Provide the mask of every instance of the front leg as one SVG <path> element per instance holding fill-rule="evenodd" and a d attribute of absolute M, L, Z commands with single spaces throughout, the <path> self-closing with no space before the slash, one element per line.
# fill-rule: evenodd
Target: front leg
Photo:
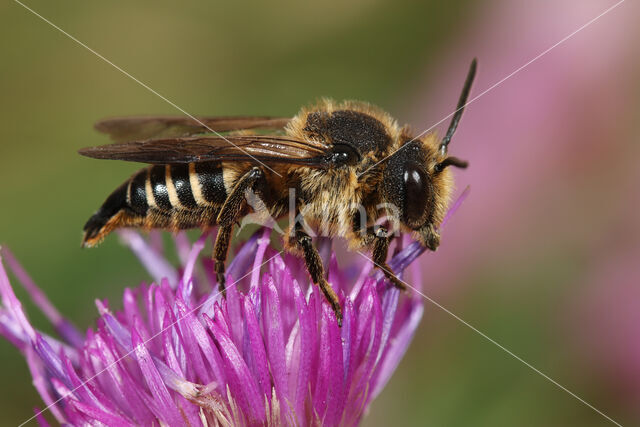
<path fill-rule="evenodd" d="M 231 234 L 234 224 L 237 220 L 243 206 L 245 197 L 245 191 L 253 188 L 258 180 L 264 178 L 264 174 L 258 167 L 254 167 L 239 179 L 226 199 L 219 213 L 216 221 L 219 227 L 213 251 L 214 267 L 220 291 L 225 296 L 225 263 L 231 238 Z"/>
<path fill-rule="evenodd" d="M 301 249 L 307 269 L 313 282 L 319 286 L 328 302 L 330 303 L 337 319 L 338 326 L 342 327 L 342 313 L 338 296 L 331 287 L 325 278 L 325 272 L 323 266 L 322 260 L 317 250 L 314 246 L 311 238 L 304 230 L 300 223 L 296 222 L 294 231 L 293 242 L 297 249 Z"/>
<path fill-rule="evenodd" d="M 406 284 L 399 279 L 398 279 L 386 261 L 388 254 L 389 245 L 392 237 L 388 235 L 387 231 L 384 227 L 376 226 L 373 231 L 374 238 L 373 257 L 374 265 L 382 271 L 388 280 L 390 280 L 393 285 L 402 290 L 406 290 Z"/>

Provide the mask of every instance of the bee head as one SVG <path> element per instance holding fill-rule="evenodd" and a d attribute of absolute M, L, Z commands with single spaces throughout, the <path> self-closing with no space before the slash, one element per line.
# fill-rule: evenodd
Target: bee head
<path fill-rule="evenodd" d="M 399 150 L 390 157 L 385 173 L 384 186 L 387 200 L 396 206 L 402 224 L 414 232 L 414 236 L 427 248 L 434 250 L 439 246 L 438 228 L 444 218 L 447 209 L 453 183 L 449 166 L 467 168 L 467 162 L 447 155 L 448 147 L 461 119 L 477 69 L 477 62 L 475 58 L 471 64 L 455 111 L 446 134 L 439 142 L 433 133 L 420 138 L 413 138 L 403 135 L 403 144 Z"/>
<path fill-rule="evenodd" d="M 383 191 L 386 201 L 395 208 L 395 215 L 406 231 L 412 231 L 415 237 L 426 247 L 432 250 L 436 249 L 439 243 L 439 237 L 437 229 L 443 219 L 447 209 L 453 183 L 452 176 L 449 166 L 466 167 L 467 163 L 459 159 L 442 153 L 434 135 L 428 135 L 421 139 L 413 140 L 407 137 L 405 145 L 389 158 L 384 174 L 383 185 Z"/>

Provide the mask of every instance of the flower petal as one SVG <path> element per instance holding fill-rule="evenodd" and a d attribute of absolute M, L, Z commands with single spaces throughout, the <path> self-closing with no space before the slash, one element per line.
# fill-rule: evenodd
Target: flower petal
<path fill-rule="evenodd" d="M 183 421 L 178 409 L 152 359 L 143 341 L 137 332 L 137 327 L 139 322 L 137 318 L 131 333 L 132 339 L 133 353 L 138 363 L 148 388 L 152 395 L 156 404 L 155 408 L 150 408 L 155 414 L 158 419 L 162 420 L 170 425 L 180 425 Z"/>
<path fill-rule="evenodd" d="M 259 387 L 267 398 L 271 398 L 271 382 L 267 360 L 266 351 L 257 317 L 252 304 L 250 303 L 249 299 L 244 299 L 243 310 L 246 328 L 245 335 L 247 343 L 243 351 L 247 360 L 248 365 L 257 381 Z"/>
<path fill-rule="evenodd" d="M 343 364 L 343 357 L 340 332 L 334 313 L 328 303 L 323 303 L 323 308 L 320 338 L 320 367 L 318 380 L 314 396 L 314 411 L 321 416 L 324 425 L 333 426 L 338 424 L 344 407 L 343 386 L 344 377 Z"/>
<path fill-rule="evenodd" d="M 265 274 L 263 279 L 261 288 L 262 298 L 262 312 L 264 336 L 271 374 L 278 398 L 281 402 L 285 402 L 289 401 L 288 385 L 286 373 L 285 348 L 280 303 L 278 292 L 272 277 L 270 274 Z"/>
<path fill-rule="evenodd" d="M 372 391 L 371 398 L 375 398 L 382 390 L 390 378 L 406 351 L 416 331 L 423 314 L 424 308 L 421 301 L 412 301 L 410 314 L 405 322 L 402 322 L 401 326 L 390 342 L 385 356 L 382 360 L 374 382 L 374 387 Z"/>
<path fill-rule="evenodd" d="M 32 348 L 27 347 L 24 352 L 28 367 L 32 376 L 34 386 L 47 406 L 51 411 L 55 419 L 62 424 L 66 422 L 66 418 L 58 406 L 58 399 L 54 397 L 48 379 L 44 373 L 44 368 Z"/>
<path fill-rule="evenodd" d="M 170 265 L 166 259 L 159 254 L 144 240 L 140 234 L 132 230 L 126 229 L 121 229 L 117 231 L 120 238 L 134 253 L 153 278 L 156 283 L 160 283 L 163 278 L 167 278 L 173 287 L 177 286 L 178 282 L 178 275 L 176 270 Z"/>
<path fill-rule="evenodd" d="M 263 421 L 265 416 L 263 401 L 252 375 L 242 357 L 230 338 L 224 330 L 215 322 L 210 321 L 210 327 L 220 347 L 220 351 L 224 357 L 223 362 L 226 367 L 229 374 L 228 383 L 229 389 L 234 397 L 238 400 L 241 407 L 249 418 L 254 421 Z"/>
<path fill-rule="evenodd" d="M 6 248 L 0 248 L 4 259 L 19 281 L 27 291 L 33 301 L 53 325 L 57 332 L 70 344 L 74 346 L 80 346 L 83 341 L 83 336 L 69 321 L 62 316 L 28 274 L 14 256 L 12 252 Z"/>
<path fill-rule="evenodd" d="M 298 354 L 293 356 L 297 361 L 297 379 L 295 389 L 294 406 L 296 414 L 304 414 L 304 405 L 309 388 L 309 383 L 311 376 L 311 369 L 316 353 L 315 349 L 317 345 L 317 329 L 315 325 L 315 320 L 305 300 L 301 289 L 295 280 L 293 286 L 296 308 L 298 312 L 300 334 L 300 342 L 297 350 Z"/>

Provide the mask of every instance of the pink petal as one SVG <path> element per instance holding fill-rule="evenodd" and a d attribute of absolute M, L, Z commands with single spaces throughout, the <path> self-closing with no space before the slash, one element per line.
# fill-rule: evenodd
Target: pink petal
<path fill-rule="evenodd" d="M 177 407 L 161 377 L 144 343 L 136 331 L 138 322 L 136 318 L 136 324 L 132 330 L 131 334 L 134 351 L 133 353 L 141 370 L 148 388 L 153 396 L 158 408 L 162 409 L 160 412 L 157 408 L 155 414 L 158 419 L 162 420 L 170 425 L 180 425 L 183 421 Z"/>
<path fill-rule="evenodd" d="M 286 375 L 286 367 L 284 337 L 282 327 L 282 322 L 278 292 L 271 276 L 265 273 L 261 287 L 262 295 L 262 311 L 264 336 L 271 373 L 272 377 L 278 397 L 281 402 L 289 401 L 288 385 Z"/>
<path fill-rule="evenodd" d="M 265 417 L 264 404 L 264 400 L 261 395 L 251 373 L 239 352 L 227 334 L 213 321 L 211 327 L 213 333 L 220 347 L 221 352 L 224 357 L 223 362 L 226 367 L 230 377 L 228 384 L 232 394 L 249 418 L 254 421 L 263 421 Z"/>

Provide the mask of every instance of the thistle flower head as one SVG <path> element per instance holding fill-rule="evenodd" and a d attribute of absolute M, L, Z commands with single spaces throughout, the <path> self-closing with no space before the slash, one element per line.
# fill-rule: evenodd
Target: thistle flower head
<path fill-rule="evenodd" d="M 329 257 L 328 280 L 340 297 L 344 314 L 343 327 L 338 327 L 333 311 L 315 286 L 311 285 L 302 261 L 292 256 L 279 253 L 269 246 L 268 229 L 257 233 L 240 247 L 229 266 L 226 299 L 217 290 L 210 260 L 200 257 L 207 233 L 192 245 L 181 235 L 175 239 L 182 266 L 175 270 L 155 246 L 131 230 L 120 234 L 153 276 L 155 282 L 124 290 L 122 310 L 112 310 L 106 301 L 96 300 L 99 316 L 95 329 L 89 329 L 84 336 L 59 314 L 7 250 L 3 251 L 4 260 L 57 330 L 59 338 L 43 334 L 32 327 L 12 289 L 4 267 L 0 263 L 0 333 L 22 351 L 43 401 L 58 422 L 74 424 L 137 425 L 267 425 L 357 425 L 370 402 L 379 394 L 400 361 L 416 329 L 423 312 L 422 298 L 413 295 L 403 296 L 379 274 L 372 274 L 372 264 L 362 257 L 340 270 L 334 254 Z M 414 242 L 396 253 L 389 265 L 400 273 L 424 250 Z"/>

